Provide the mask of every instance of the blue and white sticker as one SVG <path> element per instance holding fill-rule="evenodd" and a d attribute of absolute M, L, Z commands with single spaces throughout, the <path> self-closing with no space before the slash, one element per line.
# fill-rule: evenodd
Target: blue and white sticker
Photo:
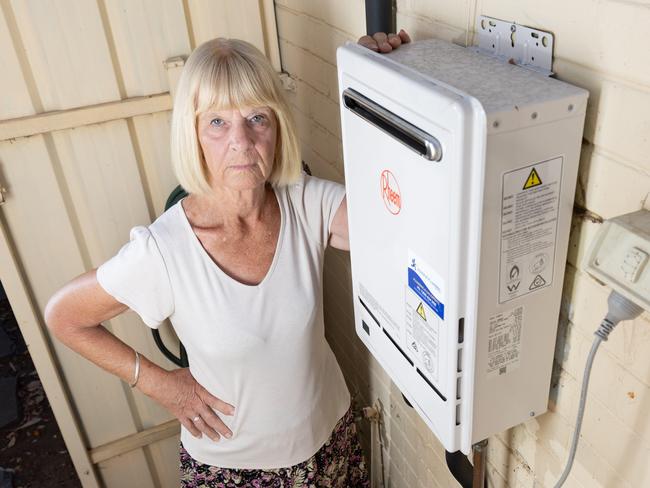
<path fill-rule="evenodd" d="M 417 295 L 444 321 L 444 298 L 443 281 L 439 276 L 424 260 L 419 257 L 411 250 L 409 250 L 408 283 L 408 287 Z"/>
<path fill-rule="evenodd" d="M 444 360 L 441 348 L 441 337 L 445 311 L 444 301 L 445 299 L 443 281 L 430 265 L 409 249 L 409 262 L 407 270 L 405 329 L 404 341 L 410 357 L 415 361 L 417 367 L 440 389 L 440 364 Z"/>

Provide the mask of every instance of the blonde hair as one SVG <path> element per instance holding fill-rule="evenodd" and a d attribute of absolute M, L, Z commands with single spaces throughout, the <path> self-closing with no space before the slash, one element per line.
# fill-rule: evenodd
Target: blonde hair
<path fill-rule="evenodd" d="M 187 59 L 177 86 L 171 124 L 171 157 L 174 171 L 181 186 L 189 193 L 206 194 L 210 192 L 207 167 L 197 134 L 197 116 L 207 110 L 267 106 L 272 109 L 278 124 L 277 138 L 272 172 L 269 177 L 269 182 L 278 186 L 294 183 L 300 175 L 301 161 L 294 122 L 279 80 L 273 68 L 263 54 L 251 44 L 242 40 L 217 38 L 199 45 Z"/>

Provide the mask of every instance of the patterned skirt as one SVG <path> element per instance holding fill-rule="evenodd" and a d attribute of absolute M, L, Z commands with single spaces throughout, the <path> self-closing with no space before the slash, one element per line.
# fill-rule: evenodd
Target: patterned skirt
<path fill-rule="evenodd" d="M 265 488 L 368 488 L 370 485 L 366 466 L 356 430 L 352 408 L 339 420 L 327 442 L 311 457 L 305 461 L 290 467 L 269 469 L 236 469 L 222 468 L 200 463 L 192 458 L 180 443 L 180 462 L 181 488 L 238 488 L 242 487 Z"/>

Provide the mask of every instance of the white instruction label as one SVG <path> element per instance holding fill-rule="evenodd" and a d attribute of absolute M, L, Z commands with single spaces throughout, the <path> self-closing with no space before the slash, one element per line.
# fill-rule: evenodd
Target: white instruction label
<path fill-rule="evenodd" d="M 499 303 L 503 303 L 545 287 L 552 283 L 557 233 L 557 229 L 563 158 L 558 157 L 503 174 L 501 214 L 501 237 L 499 287 Z"/>
<path fill-rule="evenodd" d="M 503 312 L 490 317 L 489 324 L 487 377 L 503 375 L 519 366 L 521 350 L 521 337 L 523 321 L 523 305 L 509 311 Z"/>
<path fill-rule="evenodd" d="M 426 303 L 411 290 L 407 288 L 406 297 L 406 342 L 409 356 L 413 359 L 417 367 L 433 381 L 437 383 L 439 378 L 440 319 Z"/>
<path fill-rule="evenodd" d="M 405 335 L 406 349 L 418 368 L 433 382 L 438 383 L 439 379 L 441 328 L 444 324 L 445 306 L 444 283 L 442 279 L 428 263 L 409 249 L 407 270 Z"/>

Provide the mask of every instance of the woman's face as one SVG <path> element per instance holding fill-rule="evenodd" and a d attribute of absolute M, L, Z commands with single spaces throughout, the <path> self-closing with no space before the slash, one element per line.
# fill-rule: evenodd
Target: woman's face
<path fill-rule="evenodd" d="M 210 183 L 212 187 L 221 187 L 237 190 L 252 189 L 264 184 L 268 179 L 273 168 L 277 134 L 277 122 L 273 111 L 268 107 L 241 107 L 234 109 L 229 109 L 204 112 L 198 116 L 197 125 L 198 136 L 209 172 Z"/>

